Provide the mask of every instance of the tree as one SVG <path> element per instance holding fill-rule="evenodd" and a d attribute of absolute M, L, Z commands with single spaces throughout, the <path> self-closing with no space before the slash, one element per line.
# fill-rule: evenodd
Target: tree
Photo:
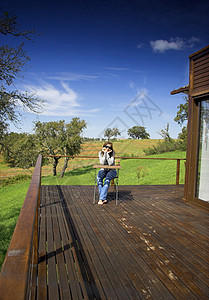
<path fill-rule="evenodd" d="M 146 154 L 146 155 L 150 155 L 163 153 L 177 150 L 178 146 L 178 143 L 170 137 L 169 128 L 169 123 L 167 123 L 167 126 L 160 131 L 159 134 L 163 137 L 163 141 L 159 140 L 155 146 L 149 147 L 148 148 L 143 150 Z"/>
<path fill-rule="evenodd" d="M 121 134 L 117 127 L 114 127 L 112 130 L 112 136 L 116 138 L 117 136 L 121 135 Z"/>
<path fill-rule="evenodd" d="M 62 133 L 64 125 L 64 121 L 52 122 L 54 121 L 48 122 L 44 122 L 37 121 L 35 124 L 34 128 L 36 137 L 43 154 L 52 155 L 53 155 L 53 174 L 54 176 L 58 175 L 56 170 L 59 160 L 62 157 L 58 156 L 54 156 L 56 155 L 60 152 L 61 153 L 60 149 L 60 145 L 62 141 L 60 141 L 61 136 L 60 133 Z"/>
<path fill-rule="evenodd" d="M 180 110 L 177 111 L 177 114 L 175 118 L 174 117 L 174 121 L 175 121 L 181 126 L 182 126 L 184 122 L 188 120 L 188 98 L 186 95 L 184 98 L 185 103 L 178 106 L 176 107 Z"/>
<path fill-rule="evenodd" d="M 86 122 L 77 118 L 73 118 L 71 122 L 67 123 L 63 120 L 56 122 L 35 122 L 35 133 L 38 141 L 42 150 L 49 155 L 53 155 L 53 171 L 53 175 L 56 175 L 56 169 L 58 162 L 61 157 L 60 155 L 73 156 L 79 154 L 81 150 L 81 145 L 83 141 L 81 134 L 86 126 Z M 65 157 L 65 161 L 60 177 L 63 177 L 69 161 L 70 157 Z M 54 155 L 59 155 L 55 157 Z"/>
<path fill-rule="evenodd" d="M 71 122 L 68 124 L 64 124 L 63 130 L 61 138 L 62 141 L 61 146 L 62 153 L 67 156 L 72 156 L 77 155 L 80 153 L 83 140 L 81 136 L 81 134 L 86 127 L 86 122 L 83 120 L 78 119 L 80 118 L 73 118 Z M 69 157 L 65 157 L 65 162 L 60 175 L 61 179 L 63 177 L 66 169 L 68 165 Z"/>
<path fill-rule="evenodd" d="M 106 128 L 106 130 L 104 132 L 104 138 L 107 138 L 109 140 L 110 139 L 112 135 L 111 136 L 112 132 L 111 128 Z"/>
<path fill-rule="evenodd" d="M 178 148 L 181 150 L 185 151 L 187 147 L 187 128 L 188 127 L 184 126 L 183 125 L 181 133 L 178 134 L 178 140 L 179 138 L 178 144 Z"/>
<path fill-rule="evenodd" d="M 0 34 L 5 36 L 9 35 L 14 37 L 16 44 L 16 38 L 20 42 L 18 46 L 14 46 L 4 45 L 0 47 L 0 132 L 1 134 L 6 132 L 8 127 L 8 122 L 10 121 L 17 125 L 17 123 L 20 121 L 21 113 L 18 111 L 21 105 L 23 109 L 26 108 L 33 112 L 40 112 L 41 107 L 43 101 L 34 95 L 27 92 L 21 92 L 16 89 L 14 84 L 16 79 L 22 77 L 25 70 L 27 64 L 30 59 L 27 55 L 24 49 L 24 43 L 22 39 L 30 40 L 31 34 L 34 34 L 34 31 L 20 31 L 16 16 L 12 15 L 6 12 L 0 16 Z"/>
<path fill-rule="evenodd" d="M 181 126 L 182 126 L 184 122 L 188 120 L 188 96 L 186 96 L 183 98 L 185 102 L 184 104 L 180 104 L 177 108 L 179 109 L 175 118 L 173 119 Z M 179 135 L 180 142 L 181 144 L 181 148 L 182 150 L 186 150 L 187 140 L 187 126 L 183 126 L 182 129 L 181 133 Z"/>
<path fill-rule="evenodd" d="M 108 128 L 106 129 L 104 133 L 104 137 L 108 137 L 107 138 L 109 141 L 111 137 L 116 137 L 121 134 L 117 127 L 112 128 L 114 129 Z"/>
<path fill-rule="evenodd" d="M 171 142 L 172 140 L 170 136 L 169 129 L 169 123 L 167 123 L 167 126 L 163 129 L 161 129 L 161 131 L 159 133 L 163 138 L 165 141 Z"/>
<path fill-rule="evenodd" d="M 34 135 L 23 133 L 15 133 L 11 132 L 13 133 L 6 133 L 3 138 L 1 144 L 1 149 L 3 156 L 5 162 L 7 163 L 12 167 L 19 167 L 21 168 L 28 169 L 31 167 L 35 166 L 36 161 L 39 153 L 39 148 L 37 147 L 37 143 L 35 138 Z"/>
<path fill-rule="evenodd" d="M 130 137 L 134 139 L 149 139 L 150 137 L 149 133 L 147 133 L 145 127 L 141 126 L 134 126 L 131 128 L 129 128 L 127 132 Z"/>

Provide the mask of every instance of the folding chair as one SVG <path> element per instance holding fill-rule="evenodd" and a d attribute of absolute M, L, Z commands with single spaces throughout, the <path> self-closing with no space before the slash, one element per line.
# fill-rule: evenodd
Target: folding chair
<path fill-rule="evenodd" d="M 94 193 L 93 204 L 97 203 L 96 202 L 96 193 L 98 188 L 97 187 L 97 168 L 109 168 L 107 167 L 114 169 L 116 169 L 117 173 L 117 176 L 113 179 L 111 180 L 111 184 L 109 185 L 113 186 L 115 195 L 116 205 L 118 205 L 118 196 L 119 192 L 118 183 L 119 175 L 119 171 L 121 167 L 120 165 L 112 166 L 95 165 L 92 167 L 95 168 L 95 178 Z"/>

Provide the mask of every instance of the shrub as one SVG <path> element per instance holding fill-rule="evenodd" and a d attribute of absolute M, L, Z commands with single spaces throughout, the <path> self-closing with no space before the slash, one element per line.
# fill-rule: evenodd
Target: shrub
<path fill-rule="evenodd" d="M 157 146 L 150 147 L 146 149 L 143 149 L 143 150 L 146 155 L 150 155 L 159 154 L 172 151 L 179 150 L 178 147 L 180 146 L 179 143 L 171 139 L 170 141 L 166 140 L 162 141 L 163 142 L 159 141 L 157 145 Z"/>
<path fill-rule="evenodd" d="M 125 152 L 125 153 L 122 154 L 121 157 L 130 157 L 130 154 Z"/>
<path fill-rule="evenodd" d="M 139 183 L 140 181 L 140 179 L 144 178 L 148 172 L 148 169 L 146 167 L 142 166 L 138 166 L 136 172 L 138 180 Z"/>
<path fill-rule="evenodd" d="M 10 185 L 15 184 L 31 179 L 33 177 L 30 175 L 18 175 L 16 176 L 4 179 L 0 179 L 0 186 L 3 187 Z"/>

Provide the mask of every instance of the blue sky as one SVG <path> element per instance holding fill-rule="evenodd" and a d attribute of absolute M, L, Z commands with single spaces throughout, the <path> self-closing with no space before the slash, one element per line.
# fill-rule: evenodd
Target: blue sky
<path fill-rule="evenodd" d="M 189 61 L 188 56 L 209 44 L 209 2 L 204 0 L 194 1 L 120 0 L 91 0 L 45 1 L 1 0 L 1 9 L 12 11 L 17 15 L 23 29 L 34 29 L 41 34 L 33 37 L 33 42 L 25 41 L 25 47 L 31 60 L 23 79 L 16 82 L 16 87 L 21 90 L 27 90 L 35 93 L 46 101 L 42 114 L 36 115 L 24 111 L 20 132 L 32 132 L 34 121 L 53 121 L 65 119 L 69 123 L 73 116 L 86 120 L 88 126 L 83 135 L 90 137 L 103 137 L 103 130 L 108 127 L 118 127 L 122 137 L 127 137 L 127 129 L 136 125 L 144 126 L 152 138 L 160 138 L 159 131 L 169 123 L 171 137 L 176 138 L 181 129 L 177 123 L 173 121 L 177 111 L 177 106 L 183 102 L 183 94 L 171 96 L 170 92 L 174 89 L 189 84 Z M 11 131 L 18 131 L 15 127 L 11 125 Z"/>

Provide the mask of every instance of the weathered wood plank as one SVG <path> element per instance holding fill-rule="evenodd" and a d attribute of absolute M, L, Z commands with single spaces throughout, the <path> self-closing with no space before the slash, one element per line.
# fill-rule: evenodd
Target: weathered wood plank
<path fill-rule="evenodd" d="M 51 207 L 53 226 L 54 245 L 56 261 L 57 273 L 57 278 L 59 287 L 60 297 L 62 299 L 70 299 L 71 297 L 68 281 L 67 270 L 66 270 L 64 253 L 63 248 L 58 220 L 59 216 L 58 215 L 59 210 L 58 209 L 60 200 L 57 199 L 59 199 L 59 195 L 54 188 L 53 188 L 50 199 L 52 204 Z"/>
<path fill-rule="evenodd" d="M 140 228 L 136 228 L 138 227 L 135 221 L 131 216 L 126 214 L 126 218 L 122 218 L 122 222 L 128 227 L 132 227 L 131 231 L 133 231 L 136 235 L 136 241 L 138 236 L 138 241 L 144 242 L 145 246 L 145 252 L 147 246 L 147 251 L 153 259 L 159 266 L 169 278 L 174 280 L 174 284 L 183 292 L 183 294 L 189 296 L 187 297 L 192 297 L 193 293 L 188 289 L 190 286 L 195 288 L 195 287 L 192 281 L 193 277 L 193 273 L 188 279 L 180 272 L 182 266 L 181 261 L 175 260 L 174 264 L 174 258 L 173 254 L 174 252 L 173 247 L 170 247 L 170 251 L 166 252 L 167 245 L 163 239 L 158 236 L 159 232 L 157 226 L 157 222 L 156 224 L 151 220 L 151 216 L 144 216 L 144 212 L 142 210 L 141 214 L 137 211 L 137 217 L 141 218 Z M 184 276 L 184 284 L 182 284 L 181 280 Z M 145 209 L 149 209 L 149 205 Z M 183 266 L 187 272 L 189 271 Z M 157 257 L 155 259 L 154 253 Z M 160 231 L 160 236 L 162 233 Z M 131 206 L 127 206 L 128 208 Z"/>
<path fill-rule="evenodd" d="M 181 198 L 183 194 L 182 186 L 151 186 L 147 187 L 137 186 L 122 186 L 119 190 L 120 205 L 115 206 L 114 193 L 109 193 L 109 203 L 101 207 L 97 205 L 92 205 L 93 195 L 93 186 L 56 186 L 52 187 L 43 187 L 48 195 L 49 204 L 45 206 L 46 218 L 46 224 L 41 220 L 41 228 L 47 226 L 46 237 L 47 241 L 48 291 L 53 281 L 57 291 L 57 299 L 78 299 L 82 298 L 113 299 L 207 299 L 209 295 L 209 239 L 207 233 L 207 226 L 209 225 L 208 212 L 183 202 Z M 41 241 L 44 237 L 43 232 L 40 238 L 40 254 L 42 249 L 44 254 L 44 245 Z M 80 269 L 77 273 L 73 265 Z"/>
<path fill-rule="evenodd" d="M 72 202 L 69 202 L 72 198 L 71 197 L 71 193 L 69 193 L 65 189 L 64 194 L 68 202 L 68 206 L 71 214 L 78 217 L 75 220 L 75 225 L 77 225 L 77 228 L 80 240 L 82 244 L 82 249 L 85 253 L 84 257 L 86 258 L 86 264 L 88 267 L 88 272 L 90 268 L 91 273 L 91 277 L 93 277 L 93 280 L 95 284 L 97 284 L 98 291 L 97 291 L 102 299 L 107 297 L 111 298 L 115 298 L 116 296 L 112 283 L 107 280 L 107 274 L 101 260 L 100 251 L 99 253 L 95 252 L 94 244 L 96 239 L 96 236 L 91 236 L 91 232 L 86 232 L 87 228 L 83 223 L 82 219 L 80 218 L 75 205 L 74 206 Z M 106 296 L 101 288 L 101 283 L 102 285 L 106 291 Z M 76 195 L 76 198 L 80 196 Z M 96 275 L 99 274 L 100 276 Z"/>
<path fill-rule="evenodd" d="M 41 192 L 40 213 L 40 218 L 39 239 L 39 253 L 38 274 L 38 280 L 37 299 L 39 300 L 43 299 L 47 299 L 47 264 L 46 243 L 46 189 L 41 188 Z"/>
<path fill-rule="evenodd" d="M 99 254 L 102 259 L 103 264 L 107 266 L 108 264 L 108 272 L 107 276 L 110 277 L 110 281 L 112 281 L 113 286 L 117 293 L 118 298 L 121 299 L 128 299 L 130 295 L 131 296 L 136 297 L 136 292 L 134 292 L 134 287 L 132 290 L 130 286 L 129 287 L 129 293 L 127 293 L 126 289 L 126 285 L 132 285 L 132 283 L 128 280 L 127 279 L 126 273 L 118 261 L 118 259 L 115 255 L 114 249 L 110 247 L 106 240 L 103 237 L 102 233 L 101 232 L 100 242 L 99 240 L 100 245 L 95 245 L 93 246 L 97 246 L 96 251 L 99 251 Z M 89 221 L 86 217 L 85 213 L 83 210 L 84 206 L 83 204 L 82 209 L 78 209 L 79 217 L 80 215 L 85 227 L 89 225 L 89 230 L 93 231 L 97 234 L 96 235 L 100 234 L 98 226 L 92 227 L 92 224 L 89 223 Z M 101 252 L 99 247 L 103 247 Z"/>
<path fill-rule="evenodd" d="M 53 193 L 53 187 L 49 186 L 47 188 L 48 195 L 46 201 L 46 211 L 47 221 L 46 219 L 47 225 L 47 264 L 48 284 L 48 295 L 49 299 L 59 299 L 59 289 L 57 273 L 56 254 L 54 244 L 53 223 L 54 216 L 53 214 L 51 198 Z"/>
<path fill-rule="evenodd" d="M 120 227 L 117 222 L 111 217 L 113 216 L 106 214 L 104 223 L 104 214 L 102 213 L 99 207 L 96 214 L 93 213 L 90 220 L 92 228 L 98 232 L 101 232 L 101 236 L 104 236 L 110 249 L 108 250 L 112 252 L 109 256 L 113 255 L 119 262 L 123 261 L 123 269 L 122 273 L 126 273 L 130 281 L 128 288 L 129 294 L 136 298 L 135 292 L 130 284 L 134 286 L 137 291 L 139 296 L 140 292 L 142 297 L 149 293 L 146 289 L 146 286 L 149 286 L 149 290 L 152 290 L 153 294 L 159 299 L 161 298 L 160 294 L 157 290 L 155 286 L 154 290 L 152 286 L 152 281 L 148 279 L 147 273 L 148 269 L 145 265 L 145 272 L 143 269 L 143 261 L 144 260 L 140 259 L 141 265 L 137 263 L 136 256 L 138 260 L 139 256 L 136 254 L 134 259 L 131 253 L 133 249 L 125 234 L 125 237 L 120 231 Z M 113 264 L 117 272 L 119 271 L 117 265 Z M 89 210 L 89 206 L 86 206 L 86 215 Z M 82 209 L 84 206 L 82 204 Z M 91 210 L 93 208 L 90 206 Z M 118 273 L 121 274 L 121 272 Z M 157 276 L 156 278 L 157 282 Z"/>
<path fill-rule="evenodd" d="M 66 207 L 64 203 L 62 198 L 60 198 L 60 202 L 57 206 L 58 214 L 58 218 L 60 229 L 61 238 L 63 250 L 64 252 L 66 271 L 68 275 L 68 278 L 71 294 L 72 299 L 82 299 L 83 295 L 81 289 L 80 282 L 79 284 L 77 272 L 74 263 L 75 265 L 73 254 L 71 250 L 71 246 L 72 242 L 71 238 L 68 234 L 67 224 L 66 219 L 66 215 L 65 210 L 66 212 Z M 57 187 L 57 192 L 59 198 L 61 196 Z"/>
<path fill-rule="evenodd" d="M 209 63 L 209 54 L 208 54 L 204 55 L 204 56 L 199 58 L 195 60 L 194 59 L 194 64 L 195 68 L 197 66 L 202 66 L 203 64 L 203 66 L 208 63 Z"/>
<path fill-rule="evenodd" d="M 65 204 L 65 214 L 66 228 L 68 232 L 68 236 L 70 237 L 71 249 L 73 254 L 75 267 L 77 272 L 77 276 L 80 284 L 83 296 L 83 298 L 88 299 L 92 297 L 92 289 L 87 275 L 86 272 L 85 264 L 84 263 L 82 254 L 80 250 L 80 246 L 81 248 L 82 246 L 79 241 L 79 235 L 77 234 L 77 230 L 74 224 L 74 221 L 69 210 L 67 206 Z M 65 203 L 65 198 L 64 198 L 61 190 L 60 189 L 60 194 L 63 202 L 64 201 Z"/>

